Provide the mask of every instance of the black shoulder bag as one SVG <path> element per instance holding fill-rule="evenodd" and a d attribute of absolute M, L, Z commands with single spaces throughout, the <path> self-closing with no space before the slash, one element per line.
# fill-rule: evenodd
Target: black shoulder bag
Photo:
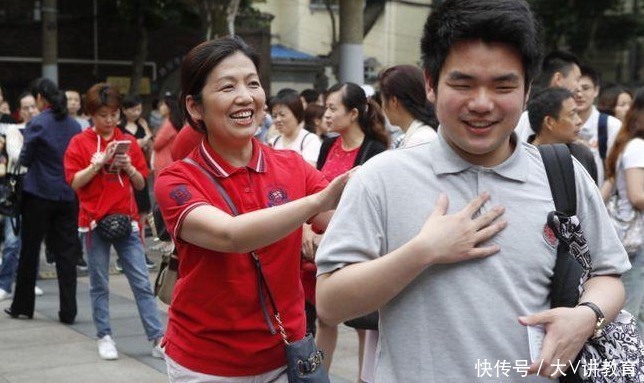
<path fill-rule="evenodd" d="M 289 383 L 330 383 L 329 377 L 324 368 L 323 360 L 324 356 L 322 352 L 318 350 L 311 334 L 307 334 L 303 339 L 296 341 L 289 341 L 277 308 L 262 270 L 260 259 L 255 251 L 251 251 L 249 254 L 253 260 L 257 271 L 257 286 L 259 298 L 264 318 L 271 334 L 276 335 L 277 333 L 266 304 L 266 297 L 270 303 L 280 336 L 285 345 L 287 364 L 287 374 Z M 186 157 L 183 161 L 196 167 L 209 178 L 225 201 L 234 217 L 240 213 L 223 187 L 215 178 L 196 162 Z"/>

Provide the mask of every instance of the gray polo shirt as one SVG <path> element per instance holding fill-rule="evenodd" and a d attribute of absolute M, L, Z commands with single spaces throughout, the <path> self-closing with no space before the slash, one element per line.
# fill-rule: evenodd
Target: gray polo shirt
<path fill-rule="evenodd" d="M 489 242 L 500 245 L 500 252 L 488 258 L 447 265 L 436 265 L 428 268 L 380 310 L 380 335 L 376 369 L 376 382 L 539 382 L 548 380 L 538 377 L 520 378 L 522 367 L 530 364 L 527 329 L 518 323 L 517 317 L 550 309 L 549 292 L 558 245 L 544 233 L 547 215 L 554 207 L 544 167 L 537 148 L 524 142 L 519 143 L 510 158 L 494 168 L 485 168 L 468 163 L 453 151 L 439 131 L 439 139 L 415 147 L 383 153 L 366 163 L 350 181 L 317 253 L 318 274 L 328 273 L 352 263 L 368 261 L 385 255 L 412 239 L 421 229 L 441 192 L 448 193 L 450 214 L 459 211 L 481 192 L 488 191 L 492 199 L 481 210 L 500 204 L 506 207 L 505 219 L 509 222 L 508 227 Z M 592 254 L 595 275 L 620 274 L 630 268 L 629 260 L 609 222 L 599 191 L 581 165 L 575 161 L 578 201 L 577 211 Z M 364 286 L 364 293 L 369 294 L 369 286 Z"/>

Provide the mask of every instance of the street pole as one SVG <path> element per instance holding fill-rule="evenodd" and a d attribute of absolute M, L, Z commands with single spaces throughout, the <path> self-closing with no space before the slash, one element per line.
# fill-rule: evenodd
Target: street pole
<path fill-rule="evenodd" d="M 363 20 L 363 6 L 364 0 L 340 0 L 340 61 L 339 76 L 341 82 L 353 82 L 359 85 L 363 85 L 364 79 L 363 38 L 364 23 Z"/>
<path fill-rule="evenodd" d="M 58 30 L 57 25 L 57 0 L 44 0 L 42 8 L 43 43 L 42 50 L 43 59 L 42 64 L 42 76 L 51 80 L 58 85 L 58 71 L 57 60 L 58 56 L 57 41 L 57 34 Z"/>

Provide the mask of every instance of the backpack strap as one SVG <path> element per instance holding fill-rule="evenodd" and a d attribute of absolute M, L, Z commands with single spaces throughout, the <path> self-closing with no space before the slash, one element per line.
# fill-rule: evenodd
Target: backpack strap
<path fill-rule="evenodd" d="M 538 148 L 543 160 L 556 210 L 565 214 L 571 216 L 576 214 L 577 199 L 575 183 L 575 176 L 572 158 L 568 147 L 564 144 L 551 144 L 547 145 L 539 145 Z"/>
<path fill-rule="evenodd" d="M 600 156 L 603 162 L 606 158 L 607 150 L 607 135 L 608 115 L 604 113 L 600 113 L 598 123 L 598 147 Z"/>
<path fill-rule="evenodd" d="M 571 216 L 576 214 L 576 195 L 574 167 L 571 155 L 567 146 L 563 144 L 538 145 L 543 160 L 556 210 L 560 213 Z M 574 307 L 578 302 L 580 296 L 578 290 L 580 279 L 584 271 L 582 267 L 570 253 L 569 243 L 559 240 L 550 294 L 551 307 Z"/>
<path fill-rule="evenodd" d="M 308 136 L 313 133 L 309 132 L 307 132 L 302 139 L 300 145 L 300 153 L 302 153 L 304 149 L 304 144 L 307 137 Z"/>

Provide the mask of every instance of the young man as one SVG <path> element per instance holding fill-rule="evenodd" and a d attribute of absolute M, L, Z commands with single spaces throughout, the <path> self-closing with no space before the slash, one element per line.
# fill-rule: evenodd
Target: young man
<path fill-rule="evenodd" d="M 544 144 L 562 143 L 568 146 L 572 155 L 583 165 L 597 184 L 597 168 L 593 154 L 588 147 L 578 142 L 578 136 L 581 126 L 581 119 L 578 114 L 574 96 L 569 90 L 562 88 L 547 88 L 531 96 L 527 107 L 530 123 L 536 133 L 528 138 L 528 142 L 536 146 Z"/>
<path fill-rule="evenodd" d="M 425 145 L 381 154 L 362 167 L 349 183 L 317 253 L 318 276 L 317 299 L 319 317 L 331 325 L 378 309 L 380 313 L 379 357 L 375 368 L 376 382 L 499 382 L 540 382 L 560 375 L 569 365 L 557 366 L 557 361 L 573 360 L 598 323 L 595 313 L 587 306 L 551 309 L 549 295 L 558 245 L 546 235 L 547 214 L 555 209 L 544 166 L 536 147 L 519 141 L 513 131 L 521 114 L 541 56 L 536 21 L 526 2 L 514 0 L 446 0 L 428 18 L 421 43 L 428 96 L 434 102 L 440 125 L 438 139 Z M 599 192 L 579 163 L 574 163 L 579 197 L 577 209 L 595 264 L 581 300 L 595 303 L 610 321 L 616 316 L 625 299 L 619 275 L 631 266 L 610 224 Z M 528 326 L 546 325 L 540 359 L 530 361 Z"/>
<path fill-rule="evenodd" d="M 600 188 L 604 181 L 604 161 L 613 144 L 621 126 L 620 120 L 612 116 L 599 112 L 594 103 L 600 92 L 600 80 L 599 76 L 595 70 L 588 66 L 581 66 L 580 91 L 574 95 L 579 115 L 582 121 L 582 126 L 578 137 L 592 150 L 597 166 L 599 183 Z"/>
<path fill-rule="evenodd" d="M 558 87 L 570 90 L 574 94 L 578 94 L 580 87 L 581 72 L 579 59 L 572 53 L 564 51 L 553 51 L 546 56 L 543 61 L 540 74 L 536 81 L 535 87 L 539 90 L 547 88 Z M 528 137 L 534 133 L 534 129 L 530 125 L 527 112 L 523 112 L 517 126 L 516 131 L 519 137 L 523 140 L 527 140 Z"/>

